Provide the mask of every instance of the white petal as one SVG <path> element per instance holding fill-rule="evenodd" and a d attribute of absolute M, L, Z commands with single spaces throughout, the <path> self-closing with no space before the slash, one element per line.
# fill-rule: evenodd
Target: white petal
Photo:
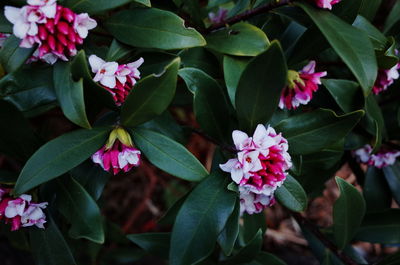
<path fill-rule="evenodd" d="M 13 32 L 15 36 L 21 39 L 22 39 L 26 37 L 28 32 L 30 28 L 30 24 L 28 23 L 16 23 L 18 24 L 14 24 L 13 28 Z"/>
<path fill-rule="evenodd" d="M 232 159 L 228 160 L 225 164 L 220 164 L 219 167 L 225 172 L 231 172 L 235 166 L 238 162 L 238 160 L 236 159 Z"/>
<path fill-rule="evenodd" d="M 21 9 L 19 8 L 14 7 L 10 6 L 5 6 L 5 10 L 4 13 L 7 20 L 14 24 L 18 21 L 21 20 L 22 20 Z"/>
<path fill-rule="evenodd" d="M 126 65 L 130 68 L 137 68 L 141 66 L 143 64 L 144 60 L 142 57 L 140 58 L 136 61 L 128 64 Z"/>
<path fill-rule="evenodd" d="M 257 143 L 261 142 L 264 138 L 264 137 L 268 135 L 267 131 L 264 125 L 260 124 L 256 127 L 256 129 L 253 135 L 253 141 Z"/>
<path fill-rule="evenodd" d="M 107 75 L 114 75 L 118 69 L 118 63 L 114 62 L 107 62 L 107 63 L 103 65 L 103 69 L 107 72 L 104 73 Z"/>
<path fill-rule="evenodd" d="M 115 76 L 103 76 L 101 80 L 100 81 L 101 84 L 109 88 L 115 88 L 116 86 L 116 80 Z"/>
<path fill-rule="evenodd" d="M 91 67 L 93 73 L 97 73 L 100 69 L 103 64 L 105 64 L 105 61 L 100 58 L 99 57 L 95 55 L 91 55 L 90 57 L 89 55 L 89 63 Z"/>
<path fill-rule="evenodd" d="M 56 4 L 52 4 L 54 5 L 47 5 L 40 8 L 43 13 L 44 13 L 47 18 L 54 18 L 56 14 Z"/>
<path fill-rule="evenodd" d="M 82 26 L 77 26 L 75 29 L 81 38 L 85 39 L 88 35 L 88 29 L 86 27 Z"/>
<path fill-rule="evenodd" d="M 241 131 L 237 130 L 236 130 L 232 132 L 232 136 L 234 143 L 236 147 L 236 148 L 240 148 L 246 141 L 249 138 L 247 134 Z"/>

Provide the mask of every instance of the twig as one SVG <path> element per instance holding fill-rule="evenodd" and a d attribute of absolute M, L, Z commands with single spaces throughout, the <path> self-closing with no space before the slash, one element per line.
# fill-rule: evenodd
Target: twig
<path fill-rule="evenodd" d="M 250 18 L 257 15 L 268 12 L 275 8 L 283 6 L 290 4 L 293 0 L 276 0 L 275 2 L 266 4 L 253 9 L 249 10 L 237 15 L 230 18 L 225 21 L 223 21 L 220 23 L 215 24 L 211 26 L 204 31 L 209 32 L 225 27 L 226 27 L 227 24 L 233 24 Z"/>
<path fill-rule="evenodd" d="M 295 212 L 290 213 L 300 225 L 302 225 L 307 228 L 320 240 L 323 245 L 327 248 L 341 260 L 344 264 L 351 265 L 360 265 L 357 263 L 340 250 L 313 224 L 305 218 L 300 214 Z"/>
<path fill-rule="evenodd" d="M 195 128 L 191 127 L 190 128 L 194 134 L 195 133 L 201 136 L 207 140 L 218 146 L 222 149 L 224 150 L 232 153 L 236 153 L 238 151 L 233 147 L 228 145 L 222 144 L 215 139 L 207 135 L 201 131 Z"/>

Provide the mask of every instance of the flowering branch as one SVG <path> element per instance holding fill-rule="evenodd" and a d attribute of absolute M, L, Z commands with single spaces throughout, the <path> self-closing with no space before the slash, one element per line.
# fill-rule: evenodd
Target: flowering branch
<path fill-rule="evenodd" d="M 210 32 L 224 27 L 228 24 L 233 24 L 250 18 L 257 15 L 271 11 L 273 9 L 290 4 L 293 0 L 276 0 L 275 2 L 269 3 L 250 10 L 244 12 L 219 23 L 213 25 L 206 29 L 206 32 Z"/>
<path fill-rule="evenodd" d="M 311 231 L 321 242 L 321 243 L 340 259 L 344 264 L 351 265 L 358 265 L 358 263 L 353 260 L 344 253 L 337 248 L 336 245 L 331 242 L 318 228 L 300 214 L 295 212 L 292 212 L 291 214 L 299 224 L 305 227 Z"/>

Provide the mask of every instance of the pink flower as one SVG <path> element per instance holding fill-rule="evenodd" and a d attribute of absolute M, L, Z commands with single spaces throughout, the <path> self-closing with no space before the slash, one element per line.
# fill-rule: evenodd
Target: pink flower
<path fill-rule="evenodd" d="M 208 15 L 209 18 L 212 24 L 218 24 L 224 22 L 226 20 L 228 12 L 228 10 L 223 8 L 219 8 L 218 12 L 216 13 L 210 12 Z"/>
<path fill-rule="evenodd" d="M 83 39 L 87 37 L 88 30 L 93 29 L 98 24 L 86 14 L 76 14 L 71 10 L 56 4 L 56 0 L 29 0 L 27 5 L 21 8 L 17 8 L 9 6 L 5 6 L 5 16 L 13 25 L 13 34 L 22 40 L 20 46 L 26 48 L 30 48 L 38 44 L 38 48 L 34 55 L 28 62 L 35 61 L 39 59 L 51 64 L 55 63 L 59 59 L 67 61 L 69 56 L 74 56 L 77 52 L 76 46 L 83 43 Z"/>
<path fill-rule="evenodd" d="M 109 172 L 115 175 L 122 171 L 126 172 L 130 171 L 134 167 L 139 166 L 140 162 L 140 158 L 141 152 L 133 147 L 133 144 L 130 135 L 122 127 L 117 127 L 111 132 L 108 140 L 105 146 L 104 146 L 99 150 L 91 156 L 93 162 L 100 165 L 104 170 Z"/>
<path fill-rule="evenodd" d="M 377 80 L 376 79 L 372 92 L 376 95 L 388 89 L 388 87 L 394 83 L 394 80 L 398 79 L 400 77 L 399 72 L 400 67 L 400 63 L 398 64 L 397 64 L 389 70 L 385 69 L 381 69 L 378 71 L 378 75 Z"/>
<path fill-rule="evenodd" d="M 279 106 L 282 109 L 286 108 L 290 110 L 299 107 L 300 104 L 306 105 L 312 98 L 314 92 L 318 91 L 318 87 L 321 83 L 320 78 L 326 76 L 328 72 L 319 72 L 315 73 L 315 68 L 316 64 L 315 61 L 310 61 L 310 63 L 304 67 L 301 71 L 298 72 L 291 70 L 288 71 L 288 81 L 289 85 L 284 88 L 280 99 Z"/>
<path fill-rule="evenodd" d="M 257 126 L 252 138 L 245 133 L 237 130 L 232 133 L 233 140 L 237 150 L 237 157 L 229 160 L 226 164 L 221 164 L 220 167 L 223 171 L 231 173 L 231 177 L 234 182 L 239 185 L 239 190 L 241 194 L 242 207 L 245 207 L 247 213 L 258 212 L 268 206 L 272 200 L 274 192 L 277 187 L 281 186 L 286 178 L 286 171 L 292 166 L 291 162 L 291 158 L 288 152 L 288 146 L 287 141 L 281 134 L 277 134 L 272 127 L 266 128 L 261 124 Z"/>
<path fill-rule="evenodd" d="M 95 55 L 91 55 L 89 58 L 89 63 L 91 67 L 92 72 L 96 74 L 93 80 L 100 83 L 103 87 L 113 95 L 114 100 L 118 106 L 122 104 L 135 84 L 137 79 L 140 79 L 140 73 L 138 67 L 144 62 L 143 57 L 134 62 L 126 64 L 119 65 L 115 62 L 107 62 L 100 58 Z"/>
<path fill-rule="evenodd" d="M 34 203 L 30 203 L 28 207 L 23 213 L 21 216 L 21 222 L 23 227 L 27 227 L 35 225 L 39 228 L 45 229 L 44 228 L 44 223 L 46 223 L 46 217 L 43 211 L 47 206 L 49 204 L 46 202 L 42 203 L 38 204 Z"/>
<path fill-rule="evenodd" d="M 332 9 L 332 5 L 336 4 L 340 2 L 340 0 L 316 0 L 316 3 L 318 7 L 327 9 L 331 10 Z"/>
<path fill-rule="evenodd" d="M 382 147 L 377 153 L 373 154 L 371 154 L 373 149 L 370 145 L 365 145 L 364 147 L 353 151 L 353 154 L 359 162 L 370 165 L 370 166 L 374 166 L 378 168 L 382 168 L 387 166 L 392 165 L 396 162 L 396 158 L 400 156 L 400 151 L 393 150 L 389 148 L 385 147 Z"/>

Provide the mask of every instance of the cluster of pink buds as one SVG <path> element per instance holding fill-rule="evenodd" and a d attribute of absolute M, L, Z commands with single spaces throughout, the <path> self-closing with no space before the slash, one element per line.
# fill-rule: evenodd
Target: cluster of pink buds
<path fill-rule="evenodd" d="M 387 147 L 384 147 L 380 149 L 377 153 L 373 154 L 371 154 L 373 149 L 370 145 L 366 144 L 364 147 L 354 151 L 353 154 L 359 162 L 372 166 L 374 166 L 378 168 L 381 168 L 392 165 L 396 162 L 396 158 L 400 156 L 400 151 L 394 150 Z"/>
<path fill-rule="evenodd" d="M 129 133 L 120 127 L 116 127 L 111 133 L 106 144 L 91 157 L 93 162 L 100 165 L 104 170 L 109 172 L 115 175 L 119 173 L 120 171 L 127 172 L 133 168 L 139 166 L 140 162 L 140 158 L 141 152 L 133 147 L 133 144 Z"/>
<path fill-rule="evenodd" d="M 288 152 L 288 145 L 287 141 L 281 134 L 277 134 L 272 127 L 265 128 L 265 126 L 260 124 L 257 127 L 252 137 L 241 131 L 237 130 L 233 131 L 232 136 L 237 152 L 237 157 L 229 160 L 226 164 L 221 164 L 220 167 L 223 171 L 230 173 L 232 179 L 239 187 L 241 206 L 241 213 L 246 212 L 249 214 L 258 213 L 275 202 L 274 197 L 274 191 L 283 183 L 286 178 L 286 172 L 292 165 L 290 156 Z"/>
<path fill-rule="evenodd" d="M 315 0 L 316 4 L 318 7 L 331 10 L 333 5 L 338 3 L 342 0 Z"/>
<path fill-rule="evenodd" d="M 131 90 L 136 83 L 136 80 L 140 79 L 140 73 L 138 69 L 144 62 L 143 57 L 134 62 L 120 65 L 116 62 L 107 62 L 103 60 L 95 55 L 91 55 L 89 58 L 89 62 L 91 67 L 92 72 L 95 73 L 94 81 L 98 82 L 108 91 L 113 95 L 114 100 L 119 107 L 125 100 Z"/>
<path fill-rule="evenodd" d="M 29 195 L 24 194 L 16 198 L 10 197 L 10 189 L 0 187 L 0 220 L 4 219 L 6 223 L 11 223 L 11 230 L 15 231 L 23 227 L 27 227 L 35 225 L 39 228 L 44 229 L 44 223 L 46 223 L 46 217 L 43 211 L 47 206 L 48 202 L 40 203 L 31 203 L 32 197 Z"/>
<path fill-rule="evenodd" d="M 56 0 L 27 0 L 28 5 L 18 8 L 10 6 L 5 6 L 5 16 L 13 25 L 13 34 L 22 40 L 20 46 L 26 48 L 30 48 L 37 44 L 38 48 L 33 55 L 32 61 L 36 59 L 42 60 L 53 65 L 59 59 L 67 61 L 69 56 L 74 56 L 77 52 L 76 46 L 82 44 L 84 39 L 87 37 L 89 31 L 97 26 L 96 21 L 90 18 L 87 13 L 76 14 L 71 10 L 56 4 Z"/>
<path fill-rule="evenodd" d="M 228 12 L 228 10 L 223 8 L 219 8 L 219 9 L 216 13 L 212 12 L 211 11 L 208 15 L 209 19 L 212 24 L 218 24 L 223 22 L 226 21 L 227 16 Z"/>
<path fill-rule="evenodd" d="M 315 61 L 310 61 L 302 70 L 298 72 L 293 70 L 288 70 L 288 85 L 283 89 L 280 100 L 279 105 L 281 109 L 287 108 L 288 109 L 295 109 L 301 105 L 305 105 L 313 98 L 313 93 L 317 91 L 321 82 L 320 78 L 326 76 L 328 72 L 319 72 L 315 73 L 315 68 L 316 64 Z"/>
<path fill-rule="evenodd" d="M 399 72 L 400 66 L 400 62 L 390 69 L 381 69 L 378 71 L 378 75 L 376 80 L 372 92 L 376 95 L 388 89 L 388 87 L 394 83 L 394 80 L 398 79 L 400 76 Z"/>

